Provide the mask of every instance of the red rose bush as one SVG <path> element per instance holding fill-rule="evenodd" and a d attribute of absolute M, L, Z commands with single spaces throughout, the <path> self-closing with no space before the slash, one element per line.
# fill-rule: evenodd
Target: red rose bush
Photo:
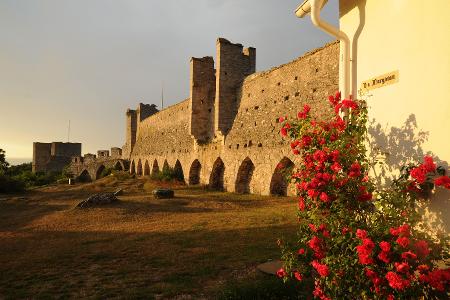
<path fill-rule="evenodd" d="M 341 100 L 340 93 L 328 98 L 333 112 L 330 120 L 320 121 L 312 117 L 310 107 L 306 104 L 294 120 L 279 118 L 282 123 L 281 135 L 291 139 L 291 147 L 293 154 L 301 156 L 302 164 L 291 174 L 291 180 L 295 183 L 298 196 L 298 213 L 299 225 L 298 236 L 294 242 L 285 241 L 281 243 L 284 266 L 278 273 L 280 278 L 302 281 L 313 297 L 320 299 L 406 299 L 417 298 L 444 299 L 449 291 L 450 272 L 448 268 L 437 268 L 437 262 L 448 260 L 448 246 L 445 237 L 438 241 L 432 239 L 419 225 L 420 217 L 416 211 L 416 204 L 432 188 L 450 188 L 450 179 L 441 168 L 437 167 L 431 156 L 426 156 L 422 164 L 403 168 L 399 177 L 390 188 L 376 191 L 374 184 L 368 175 L 369 163 L 365 149 L 367 110 L 364 102 L 350 99 Z"/>

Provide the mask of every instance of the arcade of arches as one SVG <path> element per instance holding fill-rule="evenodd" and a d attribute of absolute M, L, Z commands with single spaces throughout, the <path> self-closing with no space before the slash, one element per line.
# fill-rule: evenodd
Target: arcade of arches
<path fill-rule="evenodd" d="M 147 176 L 152 175 L 167 169 L 172 169 L 177 178 L 185 182 L 190 185 L 196 185 L 201 184 L 211 189 L 221 191 L 227 191 L 245 194 L 252 193 L 281 196 L 295 196 L 295 186 L 290 181 L 289 177 L 295 165 L 291 159 L 285 156 L 280 159 L 277 164 L 267 170 L 267 164 L 262 165 L 258 163 L 258 158 L 252 158 L 248 156 L 239 161 L 234 161 L 235 165 L 227 167 L 227 165 L 221 157 L 217 157 L 214 161 L 210 161 L 208 169 L 208 163 L 197 158 L 190 162 L 177 159 L 175 161 L 161 158 L 139 158 L 132 161 L 131 164 L 130 173 L 140 176 Z M 262 169 L 266 166 L 266 170 Z"/>

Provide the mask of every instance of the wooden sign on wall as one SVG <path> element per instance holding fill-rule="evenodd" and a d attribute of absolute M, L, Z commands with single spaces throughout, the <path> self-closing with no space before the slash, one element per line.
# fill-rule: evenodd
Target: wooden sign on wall
<path fill-rule="evenodd" d="M 399 71 L 397 70 L 392 72 L 391 72 L 366 80 L 361 83 L 361 89 L 364 90 L 370 90 L 382 87 L 396 83 L 399 81 Z"/>

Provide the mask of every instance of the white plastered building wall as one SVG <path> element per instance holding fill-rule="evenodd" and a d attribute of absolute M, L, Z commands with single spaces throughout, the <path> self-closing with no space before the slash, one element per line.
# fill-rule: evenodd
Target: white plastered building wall
<path fill-rule="evenodd" d="M 371 174 L 379 185 L 388 184 L 393 177 L 397 175 L 400 167 L 409 162 L 421 161 L 425 154 L 429 154 L 449 172 L 450 154 L 450 20 L 448 16 L 450 9 L 450 1 L 446 0 L 423 1 L 419 0 L 339 0 L 339 29 L 331 30 L 317 22 L 318 12 L 327 1 L 321 0 L 306 0 L 296 9 L 297 17 L 303 17 L 310 13 L 314 24 L 321 29 L 341 39 L 340 79 L 342 88 L 344 78 L 350 78 L 350 94 L 354 97 L 366 99 L 368 103 L 370 123 L 369 129 L 371 156 L 384 160 L 386 164 L 373 169 Z M 439 188 L 435 191 L 423 213 L 428 223 L 435 232 L 442 231 L 448 235 L 450 227 L 450 191 Z M 348 77 L 344 76 L 344 49 L 348 38 L 350 45 L 350 73 Z M 315 6 L 316 14 L 312 13 Z M 381 80 L 373 84 L 376 79 Z"/>
<path fill-rule="evenodd" d="M 431 154 L 439 164 L 445 166 L 448 176 L 450 159 L 450 20 L 448 16 L 450 9 L 450 0 L 421 1 L 417 0 L 340 0 L 340 29 L 348 35 L 351 45 L 351 87 L 353 94 L 363 93 L 360 97 L 366 98 L 369 106 L 369 116 L 372 122 L 369 129 L 372 144 L 382 152 L 388 167 L 374 170 L 374 175 L 381 185 L 394 174 L 396 169 L 406 162 L 421 160 L 424 154 Z M 439 218 L 441 224 L 435 228 L 442 229 L 448 234 L 450 226 L 450 191 L 439 188 L 431 198 L 428 207 L 424 212 L 429 222 Z M 380 85 L 373 89 L 363 89 L 363 82 L 369 82 L 379 76 L 393 72 L 397 74 L 392 84 Z"/>

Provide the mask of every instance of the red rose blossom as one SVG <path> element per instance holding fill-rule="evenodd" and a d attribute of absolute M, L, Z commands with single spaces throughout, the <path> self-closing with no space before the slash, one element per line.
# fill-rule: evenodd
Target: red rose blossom
<path fill-rule="evenodd" d="M 414 248 L 416 251 L 417 255 L 423 258 L 425 258 L 430 252 L 430 250 L 427 242 L 423 240 L 419 240 L 414 244 Z"/>
<path fill-rule="evenodd" d="M 321 289 L 319 285 L 316 285 L 314 291 L 313 290 L 313 295 L 317 298 L 319 298 L 321 300 L 331 300 L 331 298 L 327 297 L 324 293 L 322 289 Z"/>
<path fill-rule="evenodd" d="M 394 264 L 397 272 L 401 273 L 405 273 L 409 271 L 410 267 L 408 263 L 407 262 L 403 262 L 399 263 L 400 262 L 395 262 Z"/>
<path fill-rule="evenodd" d="M 356 235 L 359 239 L 363 239 L 367 237 L 367 232 L 366 230 L 358 229 L 357 228 Z"/>
<path fill-rule="evenodd" d="M 414 253 L 410 251 L 406 251 L 408 252 L 403 252 L 401 255 L 402 259 L 410 259 L 414 260 L 417 259 L 417 255 Z"/>
<path fill-rule="evenodd" d="M 391 247 L 390 243 L 385 241 L 383 241 L 379 243 L 379 245 L 382 251 L 385 252 L 389 252 L 391 248 Z"/>
<path fill-rule="evenodd" d="M 351 165 L 350 170 L 348 173 L 348 176 L 353 178 L 355 177 L 359 177 L 361 174 L 361 167 L 359 163 L 357 162 L 356 162 Z"/>
<path fill-rule="evenodd" d="M 433 158 L 430 156 L 425 156 L 424 159 L 424 163 L 423 165 L 426 171 L 429 172 L 434 172 L 436 169 L 436 165 L 433 161 Z"/>
<path fill-rule="evenodd" d="M 280 268 L 276 273 L 277 276 L 281 278 L 286 277 L 287 275 L 286 271 L 282 268 Z"/>
<path fill-rule="evenodd" d="M 407 279 L 404 279 L 398 274 L 394 272 L 391 271 L 387 273 L 385 277 L 388 281 L 390 286 L 394 289 L 399 290 L 403 290 L 408 287 L 409 287 L 410 283 L 411 282 Z"/>
<path fill-rule="evenodd" d="M 434 184 L 437 186 L 442 186 L 446 188 L 446 189 L 450 189 L 450 177 L 446 176 L 440 176 L 434 180 Z"/>
<path fill-rule="evenodd" d="M 343 107 L 346 108 L 357 109 L 358 107 L 357 103 L 350 99 L 344 99 L 342 102 Z"/>
<path fill-rule="evenodd" d="M 320 195 L 320 200 L 322 200 L 324 202 L 330 202 L 330 199 L 328 195 L 324 192 L 323 191 Z"/>
<path fill-rule="evenodd" d="M 303 279 L 302 275 L 297 271 L 295 273 L 294 271 L 294 276 L 298 281 L 302 281 Z"/>
<path fill-rule="evenodd" d="M 329 275 L 329 271 L 328 266 L 324 265 L 326 264 L 321 264 L 315 260 L 311 263 L 313 267 L 314 267 L 321 277 L 327 277 Z"/>
<path fill-rule="evenodd" d="M 379 253 L 377 257 L 379 258 L 377 259 L 379 259 L 385 263 L 389 263 L 390 261 L 390 257 L 389 252 L 385 252 L 383 251 Z"/>
<path fill-rule="evenodd" d="M 408 247 L 408 246 L 410 242 L 409 238 L 405 237 L 398 237 L 396 241 L 400 246 L 404 248 Z"/>

